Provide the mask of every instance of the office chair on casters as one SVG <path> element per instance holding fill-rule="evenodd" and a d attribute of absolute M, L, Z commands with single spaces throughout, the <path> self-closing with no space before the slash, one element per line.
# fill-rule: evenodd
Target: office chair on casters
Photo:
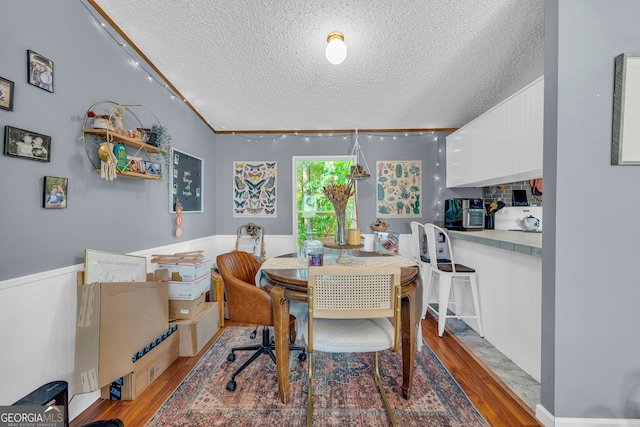
<path fill-rule="evenodd" d="M 308 351 L 308 381 L 307 426 L 312 426 L 313 417 L 313 350 L 338 353 L 357 352 L 374 352 L 374 373 L 376 382 L 393 426 L 397 426 L 392 408 L 383 387 L 379 369 L 379 351 L 390 349 L 395 352 L 398 348 L 400 337 L 400 304 L 401 298 L 400 267 L 370 266 L 347 267 L 343 266 L 308 267 L 308 315 L 307 328 L 304 333 Z"/>
<path fill-rule="evenodd" d="M 268 354 L 275 364 L 275 340 L 270 335 L 269 327 L 274 325 L 272 305 L 272 299 L 268 292 L 256 286 L 255 279 L 261 264 L 251 253 L 234 251 L 217 256 L 217 264 L 225 287 L 229 316 L 229 320 L 259 325 L 263 325 L 262 338 L 261 344 L 233 348 L 227 358 L 231 362 L 235 361 L 235 351 L 256 351 L 249 359 L 233 373 L 231 379 L 227 384 L 226 389 L 233 392 L 236 388 L 235 377 L 262 354 Z M 298 350 L 302 352 L 298 357 L 301 361 L 306 360 L 305 346 L 290 346 L 290 350 Z"/>

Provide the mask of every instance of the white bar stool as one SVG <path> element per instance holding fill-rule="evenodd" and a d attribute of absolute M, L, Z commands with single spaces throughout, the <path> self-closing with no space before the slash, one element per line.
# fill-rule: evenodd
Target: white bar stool
<path fill-rule="evenodd" d="M 471 318 L 476 319 L 479 336 L 484 337 L 480 312 L 476 277 L 476 273 L 474 269 L 461 264 L 455 264 L 451 243 L 447 232 L 434 224 L 426 223 L 424 229 L 426 235 L 429 254 L 437 254 L 436 235 L 441 233 L 445 236 L 450 262 L 438 262 L 436 258 L 432 256 L 426 261 L 430 266 L 425 297 L 423 301 L 426 306 L 425 313 L 430 309 L 438 315 L 438 335 L 442 338 L 447 318 Z M 462 315 L 461 310 L 459 293 L 453 286 L 453 299 L 455 311 L 454 315 L 448 315 L 449 299 L 454 280 L 460 283 L 468 283 L 471 290 L 475 314 L 469 315 Z M 436 275 L 438 279 L 438 307 L 437 311 L 428 301 L 430 288 Z"/>

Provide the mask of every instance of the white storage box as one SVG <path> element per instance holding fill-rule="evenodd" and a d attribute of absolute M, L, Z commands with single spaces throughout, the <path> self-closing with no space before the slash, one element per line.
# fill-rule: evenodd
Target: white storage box
<path fill-rule="evenodd" d="M 192 281 L 169 281 L 168 288 L 168 298 L 178 300 L 194 300 L 201 294 L 210 290 L 210 281 L 211 275 L 209 274 Z"/>
<path fill-rule="evenodd" d="M 177 263 L 173 264 L 169 263 L 162 263 L 158 264 L 158 269 L 167 269 L 169 272 L 169 277 L 171 277 L 173 273 L 178 273 L 181 277 L 183 281 L 192 281 L 200 278 L 206 275 L 210 275 L 211 269 L 213 265 L 213 259 L 206 259 L 201 263 Z"/>

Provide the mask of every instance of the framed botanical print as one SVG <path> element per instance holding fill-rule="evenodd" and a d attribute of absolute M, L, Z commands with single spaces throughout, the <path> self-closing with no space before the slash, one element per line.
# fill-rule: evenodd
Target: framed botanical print
<path fill-rule="evenodd" d="M 28 75 L 27 77 L 28 83 L 50 92 L 54 93 L 54 63 L 49 59 L 30 50 L 27 50 L 27 62 L 28 60 L 27 69 Z"/>

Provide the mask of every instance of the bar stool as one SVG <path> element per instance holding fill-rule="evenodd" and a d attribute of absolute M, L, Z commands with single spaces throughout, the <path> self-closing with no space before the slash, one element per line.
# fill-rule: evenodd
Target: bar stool
<path fill-rule="evenodd" d="M 419 268 L 419 272 L 422 284 L 422 296 L 421 319 L 425 318 L 427 310 L 427 300 L 429 291 L 431 275 L 431 266 L 429 263 L 422 259 L 423 249 L 423 245 L 426 244 L 426 240 L 424 226 L 422 223 L 413 220 L 410 224 L 412 239 L 412 258 Z"/>
<path fill-rule="evenodd" d="M 447 318 L 471 318 L 476 319 L 479 335 L 484 338 L 479 305 L 476 273 L 474 269 L 461 264 L 456 264 L 450 240 L 446 231 L 432 223 L 425 223 L 424 228 L 427 240 L 429 254 L 436 254 L 436 235 L 441 233 L 445 236 L 450 262 L 438 262 L 434 256 L 425 261 L 431 266 L 428 275 L 425 302 L 427 313 L 430 308 L 438 317 L 438 335 L 442 338 Z M 449 299 L 454 281 L 460 284 L 468 284 L 471 291 L 475 313 L 471 315 L 461 315 L 460 294 L 453 286 L 453 301 L 455 309 L 455 315 L 448 315 Z M 438 307 L 437 311 L 428 301 L 429 293 L 434 277 L 438 277 Z"/>

